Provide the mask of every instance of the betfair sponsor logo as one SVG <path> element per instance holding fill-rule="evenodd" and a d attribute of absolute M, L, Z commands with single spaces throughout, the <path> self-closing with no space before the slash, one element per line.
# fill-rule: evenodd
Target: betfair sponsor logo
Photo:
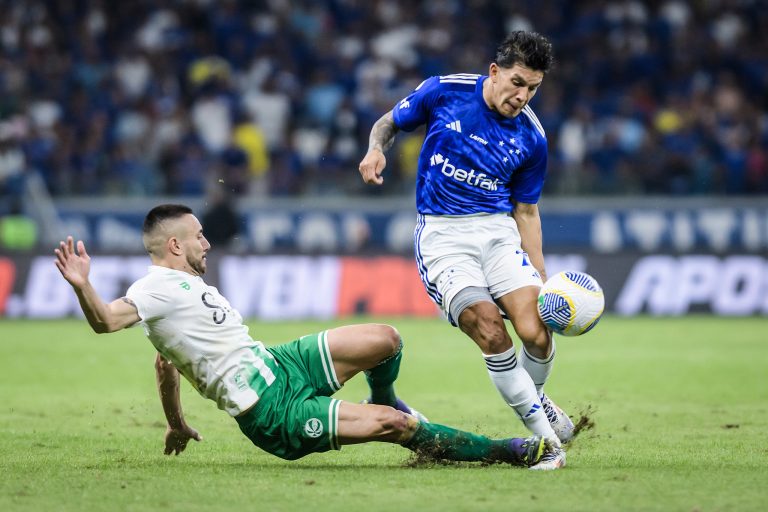
<path fill-rule="evenodd" d="M 441 165 L 441 173 L 446 176 L 460 182 L 467 183 L 468 185 L 490 191 L 496 191 L 498 187 L 498 179 L 491 179 L 483 172 L 477 173 L 474 169 L 466 170 L 457 167 L 450 163 L 450 159 L 438 153 L 430 157 L 430 166 Z"/>

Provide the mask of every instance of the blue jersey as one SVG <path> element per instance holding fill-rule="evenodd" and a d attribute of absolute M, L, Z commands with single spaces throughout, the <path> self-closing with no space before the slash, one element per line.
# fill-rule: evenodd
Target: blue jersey
<path fill-rule="evenodd" d="M 483 83 L 487 77 L 473 74 L 456 74 L 429 78 L 393 108 L 394 121 L 399 130 L 410 131 L 426 123 L 426 135 L 419 158 L 416 191 L 417 211 L 422 214 L 435 215 L 467 215 L 479 213 L 507 213 L 513 209 L 512 201 L 533 204 L 538 202 L 545 178 L 547 158 L 547 143 L 543 128 L 531 108 L 527 105 L 516 118 L 506 118 L 488 108 L 482 96 Z"/>

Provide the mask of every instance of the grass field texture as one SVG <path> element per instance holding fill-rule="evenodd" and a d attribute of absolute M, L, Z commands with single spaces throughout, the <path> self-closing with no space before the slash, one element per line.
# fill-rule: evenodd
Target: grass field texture
<path fill-rule="evenodd" d="M 102 336 L 93 334 L 83 321 L 0 321 L 0 511 L 78 510 L 300 510 L 304 511 L 449 510 L 627 510 L 740 511 L 768 509 L 768 446 L 768 322 L 763 318 L 729 319 L 696 316 L 676 319 L 606 317 L 594 331 L 579 339 L 558 338 L 558 362 L 546 390 L 575 419 L 587 409 L 595 427 L 581 433 L 568 452 L 568 468 L 545 474 L 501 465 L 456 464 L 410 466 L 410 452 L 392 444 L 347 446 L 340 452 L 312 455 L 295 462 L 283 461 L 258 450 L 240 433 L 234 421 L 182 382 L 182 398 L 189 424 L 199 429 L 205 441 L 193 444 L 179 457 L 162 455 L 164 420 L 154 384 L 153 349 L 139 328 Z M 398 385 L 399 395 L 435 421 L 493 436 L 525 435 L 524 429 L 493 389 L 478 351 L 460 331 L 439 320 L 390 319 L 405 337 L 405 355 Z M 251 335 L 272 345 L 339 323 L 251 323 Z M 336 395 L 355 402 L 366 395 L 365 381 L 360 375 Z"/>

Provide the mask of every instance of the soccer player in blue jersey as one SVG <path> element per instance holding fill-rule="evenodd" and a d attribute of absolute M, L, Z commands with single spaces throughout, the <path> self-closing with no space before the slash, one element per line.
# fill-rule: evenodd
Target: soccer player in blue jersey
<path fill-rule="evenodd" d="M 555 349 L 551 334 L 537 315 L 537 294 L 546 278 L 538 203 L 546 174 L 547 142 L 542 126 L 528 103 L 538 90 L 553 61 L 551 42 L 538 33 L 520 31 L 512 33 L 499 45 L 487 76 L 466 73 L 430 77 L 374 124 L 370 136 L 370 147 L 358 167 L 365 183 L 381 185 L 386 161 L 384 153 L 393 144 L 396 133 L 426 125 L 426 134 L 419 158 L 416 191 L 418 218 L 415 234 L 415 252 L 419 273 L 430 297 L 443 309 L 449 320 L 474 340 L 482 352 L 489 375 L 505 402 L 512 407 L 530 430 L 551 440 L 554 447 L 539 464 L 539 469 L 555 469 L 565 465 L 565 454 L 559 441 L 566 442 L 573 436 L 573 422 L 542 391 L 553 364 Z M 509 319 L 523 344 L 519 360 L 501 313 Z"/>
<path fill-rule="evenodd" d="M 180 453 L 191 439 L 202 440 L 198 432 L 186 423 L 179 398 L 179 375 L 183 375 L 201 395 L 212 400 L 236 420 L 242 432 L 259 448 L 289 461 L 313 453 L 340 449 L 341 445 L 375 441 L 395 443 L 435 458 L 470 461 L 503 462 L 527 467 L 540 461 L 547 444 L 542 436 L 496 440 L 432 423 L 396 397 L 394 387 L 402 356 L 402 341 L 396 328 L 381 324 L 348 325 L 308 335 L 286 344 L 269 347 L 251 338 L 241 316 L 217 290 L 203 281 L 210 246 L 193 211 L 184 205 L 161 205 L 149 211 L 143 226 L 143 240 L 152 262 L 147 275 L 134 283 L 123 298 L 105 304 L 89 282 L 90 258 L 82 241 L 75 244 L 71 236 L 55 250 L 57 268 L 75 291 L 87 320 L 96 333 L 112 332 L 139 324 L 158 352 L 155 367 L 162 405 L 168 422 L 165 441 L 165 454 Z M 334 399 L 330 396 L 359 372 L 364 372 L 371 390 L 371 404 L 362 405 Z"/>

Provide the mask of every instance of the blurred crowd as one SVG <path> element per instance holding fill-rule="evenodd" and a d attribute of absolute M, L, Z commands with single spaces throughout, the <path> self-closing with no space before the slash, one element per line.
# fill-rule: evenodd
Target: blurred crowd
<path fill-rule="evenodd" d="M 535 2 L 499 0 L 198 0 L 113 2 L 106 0 L 0 0 L 0 190 L 15 196 L 30 169 L 40 174 L 52 196 L 153 194 L 199 196 L 217 187 L 235 195 L 276 196 L 351 194 L 403 194 L 411 192 L 422 133 L 401 134 L 389 155 L 384 187 L 365 187 L 356 169 L 367 148 L 370 125 L 428 76 L 459 72 L 486 73 L 496 44 L 512 29 L 535 30 L 551 38 L 557 62 L 532 104 L 547 132 L 550 148 L 548 194 L 767 194 L 768 188 L 768 10 L 763 0 L 646 0 L 539 0 Z"/>

